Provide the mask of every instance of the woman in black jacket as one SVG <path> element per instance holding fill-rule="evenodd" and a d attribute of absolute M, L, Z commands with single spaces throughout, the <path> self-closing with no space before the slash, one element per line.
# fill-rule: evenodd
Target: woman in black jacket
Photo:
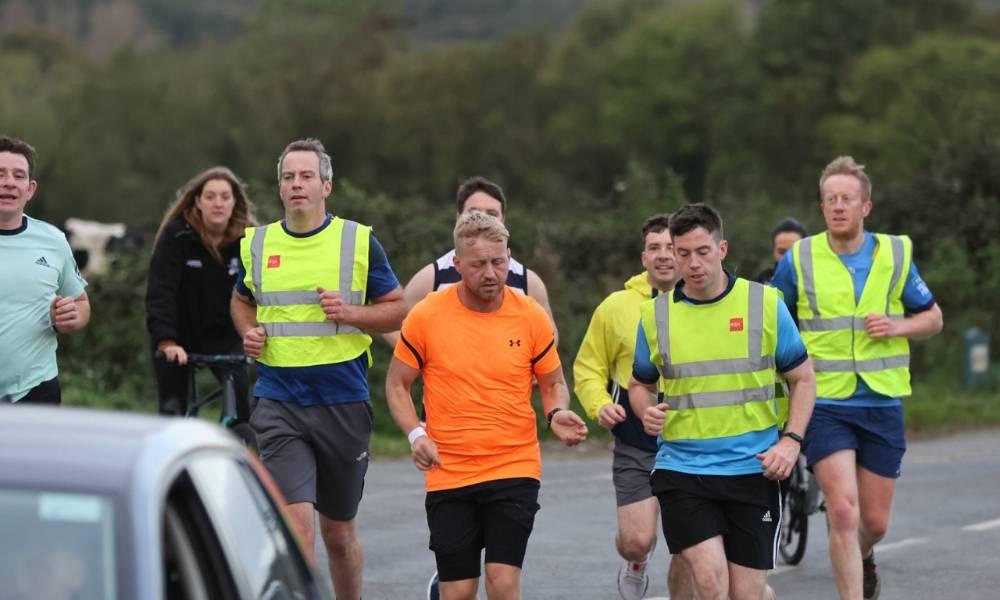
<path fill-rule="evenodd" d="M 158 230 L 148 276 L 146 296 L 147 323 L 154 359 L 154 368 L 158 389 L 160 413 L 165 414 L 183 414 L 187 409 L 189 373 L 187 353 L 242 353 L 242 342 L 231 321 L 229 304 L 240 266 L 240 241 L 246 228 L 255 224 L 252 205 L 243 182 L 227 167 L 214 167 L 197 175 L 178 191 L 177 198 L 168 210 Z M 239 403 L 245 407 L 248 395 L 248 378 L 246 367 L 233 368 Z M 224 374 L 221 369 L 213 369 L 217 378 Z M 163 359 L 154 358 L 158 351 L 163 353 Z"/>

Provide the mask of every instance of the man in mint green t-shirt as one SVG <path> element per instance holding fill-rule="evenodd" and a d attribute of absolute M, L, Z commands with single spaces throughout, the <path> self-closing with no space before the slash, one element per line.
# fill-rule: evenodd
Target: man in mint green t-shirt
<path fill-rule="evenodd" d="M 84 288 L 87 284 L 80 274 L 65 236 L 56 227 L 24 215 L 24 209 L 37 187 L 37 182 L 31 178 L 35 155 L 34 147 L 18 139 L 0 135 L 0 314 L 4 315 L 0 321 L 0 402 L 59 404 L 61 400 L 56 359 L 57 335 L 82 329 L 90 319 L 90 305 Z"/>

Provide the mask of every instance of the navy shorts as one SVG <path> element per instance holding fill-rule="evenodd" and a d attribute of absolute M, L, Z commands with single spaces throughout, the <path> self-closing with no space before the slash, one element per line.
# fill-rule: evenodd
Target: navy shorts
<path fill-rule="evenodd" d="M 810 468 L 823 459 L 839 450 L 854 449 L 856 454 L 856 464 L 878 475 L 889 478 L 899 478 L 905 447 L 903 408 L 899 405 L 880 408 L 857 407 L 816 404 L 804 438 L 803 450 Z"/>

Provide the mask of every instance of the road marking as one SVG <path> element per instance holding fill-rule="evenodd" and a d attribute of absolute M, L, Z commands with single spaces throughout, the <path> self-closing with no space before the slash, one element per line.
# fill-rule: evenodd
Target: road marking
<path fill-rule="evenodd" d="M 995 519 L 993 520 L 987 521 L 975 524 L 969 525 L 962 528 L 965 531 L 976 531 L 974 532 L 984 531 L 1000 527 L 1000 519 Z"/>
<path fill-rule="evenodd" d="M 927 543 L 930 538 L 910 538 L 887 544 L 881 544 L 877 545 L 877 549 L 881 552 L 892 550 L 911 545 L 918 544 Z"/>

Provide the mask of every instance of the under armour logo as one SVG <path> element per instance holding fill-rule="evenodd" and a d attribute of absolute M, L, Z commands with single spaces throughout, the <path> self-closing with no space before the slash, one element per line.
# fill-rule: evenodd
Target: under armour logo
<path fill-rule="evenodd" d="M 509 339 L 509 345 L 510 347 L 514 347 L 515 345 L 519 347 L 521 346 L 521 340 L 519 339 L 515 340 L 513 339 Z"/>

